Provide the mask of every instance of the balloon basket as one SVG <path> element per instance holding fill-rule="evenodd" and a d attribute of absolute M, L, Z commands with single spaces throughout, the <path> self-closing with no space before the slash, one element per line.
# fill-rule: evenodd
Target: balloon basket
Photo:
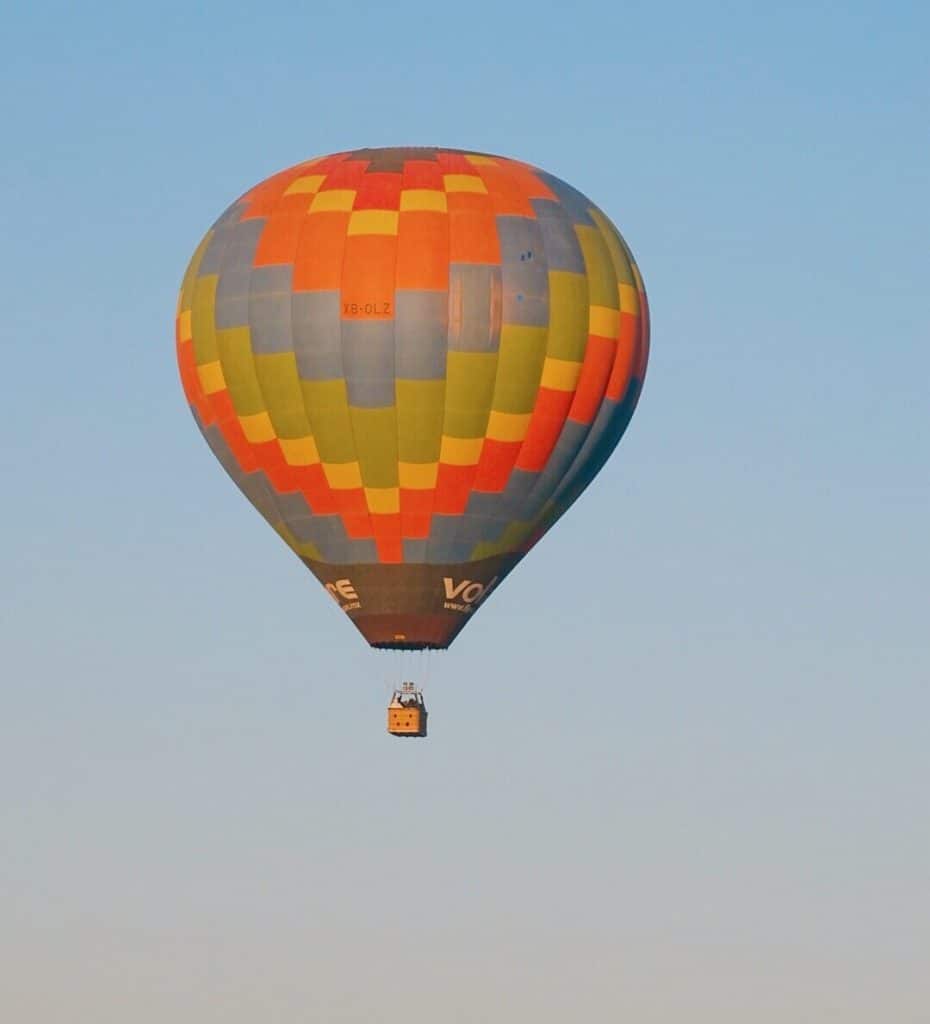
<path fill-rule="evenodd" d="M 426 737 L 428 714 L 422 694 L 412 682 L 404 682 L 400 689 L 395 690 L 387 710 L 387 731 L 392 735 L 400 737 Z"/>

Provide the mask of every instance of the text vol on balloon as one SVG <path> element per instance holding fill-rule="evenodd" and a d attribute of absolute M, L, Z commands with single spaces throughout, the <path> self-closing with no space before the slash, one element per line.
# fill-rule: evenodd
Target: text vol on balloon
<path fill-rule="evenodd" d="M 443 577 L 445 596 L 444 608 L 456 611 L 469 613 L 475 610 L 488 594 L 497 582 L 499 577 L 495 577 L 486 584 L 468 579 L 461 580 L 457 584 L 452 577 Z"/>

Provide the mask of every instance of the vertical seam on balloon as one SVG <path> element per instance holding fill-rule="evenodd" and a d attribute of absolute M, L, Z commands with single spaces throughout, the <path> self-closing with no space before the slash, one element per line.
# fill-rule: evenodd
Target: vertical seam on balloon
<path fill-rule="evenodd" d="M 467 516 L 467 508 L 471 496 L 478 463 L 473 467 L 473 473 L 464 510 L 456 515 L 449 546 L 454 546 L 460 539 L 465 517 Z M 451 322 L 451 303 L 452 299 L 451 280 L 451 211 L 447 210 L 447 215 L 450 219 L 449 229 L 449 259 L 448 263 L 450 270 L 450 284 L 448 295 L 449 313 L 447 317 L 447 357 L 448 355 L 448 341 Z M 489 320 L 489 331 L 492 337 L 496 325 L 499 329 L 500 324 L 495 325 L 490 319 L 490 314 L 494 312 L 493 293 L 493 275 L 489 282 L 488 290 Z M 445 403 L 449 392 L 446 386 L 444 393 L 444 409 L 442 433 L 440 439 L 440 446 L 445 435 L 445 427 L 447 410 Z M 486 438 L 488 420 L 490 415 L 490 406 L 489 404 L 485 420 L 484 433 Z M 486 204 L 493 215 L 493 207 L 490 200 L 490 196 L 486 192 Z M 439 467 L 441 460 L 441 447 L 440 450 L 440 458 L 437 468 L 437 486 Z M 495 386 L 497 372 L 500 362 L 495 368 Z M 448 377 L 448 362 L 447 360 L 446 381 Z M 477 456 L 480 463 L 481 451 Z M 502 302 L 498 308 L 502 311 Z M 490 401 L 493 401 L 493 389 Z M 495 219 L 495 233 L 497 231 Z M 499 343 L 498 345 L 498 359 L 499 357 Z M 483 438 L 482 440 L 482 452 L 483 450 Z"/>
<path fill-rule="evenodd" d="M 296 355 L 294 347 L 293 316 L 293 278 L 299 241 L 299 234 L 294 240 L 294 247 L 290 262 L 291 278 L 288 306 L 288 322 L 290 351 L 296 361 Z M 257 371 L 256 355 L 252 342 L 250 316 L 249 320 L 250 340 L 250 351 L 257 387 L 262 398 L 266 414 L 274 426 L 267 394 L 264 389 L 261 377 Z M 281 507 L 275 500 L 275 504 L 281 517 L 281 522 L 295 541 L 299 541 Z M 275 436 L 274 441 L 281 459 L 287 467 L 288 471 L 292 468 L 285 458 L 281 447 L 277 429 L 274 429 Z M 274 212 L 281 204 L 284 194 L 283 189 L 279 194 L 274 208 L 266 217 L 266 227 Z M 277 500 L 278 493 L 269 477 L 269 487 Z M 250 271 L 250 298 L 251 296 L 251 281 L 252 271 L 256 270 L 253 256 L 253 266 Z M 298 376 L 298 392 L 302 395 Z M 295 492 L 283 492 L 286 493 L 299 493 L 303 497 L 299 489 Z M 308 509 L 312 513 L 309 504 L 304 497 Z M 312 425 L 307 418 L 308 425 L 312 431 Z M 289 264 L 273 264 L 277 266 L 286 266 Z M 299 552 L 292 548 L 300 558 Z"/>
<path fill-rule="evenodd" d="M 361 466 L 358 447 L 355 433 L 351 402 L 349 397 L 348 382 L 345 365 L 342 307 L 342 287 L 344 279 L 348 248 L 346 241 L 341 258 L 339 280 L 340 284 L 339 305 L 340 312 L 339 319 L 340 360 L 342 367 L 342 377 L 345 388 L 347 414 L 350 434 L 355 461 L 361 482 Z M 377 549 L 377 543 L 371 514 L 365 499 L 365 514 L 368 520 L 370 536 L 375 547 L 375 555 L 374 564 L 381 564 Z M 357 200 L 357 189 L 352 204 L 353 211 Z M 362 496 L 365 497 L 364 486 L 362 481 Z M 347 238 L 349 220 L 346 224 Z M 352 538 L 348 537 L 349 543 L 352 544 Z"/>
<path fill-rule="evenodd" d="M 577 500 L 607 461 L 619 443 L 630 421 L 633 410 L 625 410 L 625 394 L 618 399 L 616 408 L 612 414 L 607 414 L 603 423 L 598 422 L 605 413 L 606 390 L 582 445 L 564 477 L 551 496 L 553 502 L 560 503 L 566 494 L 572 494 L 566 508 Z M 608 230 L 612 231 L 627 262 L 635 284 L 641 281 L 633 256 L 621 234 L 607 215 L 600 212 Z M 611 427 L 625 417 L 626 421 L 611 448 L 599 459 L 593 458 L 592 447 L 596 448 L 603 438 L 610 436 Z M 634 343 L 638 351 L 642 336 L 642 312 L 637 316 L 637 333 Z M 618 267 L 609 244 L 607 248 L 619 289 L 619 279 Z M 620 358 L 619 337 L 613 362 Z M 579 479 L 583 480 L 586 474 L 588 479 L 578 488 Z M 634 378 L 632 373 L 628 387 L 634 386 Z M 600 234 L 605 235 L 605 229 L 598 223 Z M 634 411 L 638 393 L 633 403 Z"/>
<path fill-rule="evenodd" d="M 607 383 L 610 378 L 608 374 L 594 414 L 568 467 L 555 487 L 546 498 L 546 505 L 558 501 L 559 496 L 565 492 L 566 486 L 576 474 L 582 463 L 581 459 L 589 457 L 587 446 L 604 407 Z M 604 245 L 608 255 L 608 261 L 614 280 L 613 286 L 616 291 L 619 284 L 616 268 L 610 249 L 605 240 Z M 595 226 L 599 234 L 603 239 L 603 229 L 595 222 Z M 615 340 L 614 359 L 618 358 L 616 348 L 619 343 Z M 576 500 L 585 488 L 571 501 Z M 539 520 L 545 517 L 541 514 Z"/>
<path fill-rule="evenodd" d="M 546 493 L 539 490 L 549 463 L 565 433 L 570 419 L 567 415 L 548 459 L 528 497 L 537 500 L 542 496 L 542 507 L 528 522 L 530 529 L 534 529 L 545 516 L 548 506 L 554 495 L 561 487 L 563 481 L 571 474 L 579 456 L 583 450 L 587 439 L 597 417 L 597 411 L 584 431 L 574 456 L 559 480 Z M 590 310 L 590 282 L 587 261 L 585 261 L 585 282 L 588 295 L 588 306 Z M 590 345 L 590 330 L 589 330 L 582 362 L 583 367 Z M 614 275 L 614 288 L 617 288 L 616 272 L 610 259 L 611 269 Z M 573 401 L 578 389 L 580 374 L 573 393 Z M 598 406 L 598 412 L 603 401 L 604 392 L 602 391 Z M 600 234 L 600 228 L 594 223 L 595 227 Z"/>
<path fill-rule="evenodd" d="M 305 399 L 296 352 L 295 305 L 294 277 L 297 271 L 297 260 L 300 250 L 304 231 L 308 225 L 309 216 L 306 210 L 303 219 L 298 228 L 292 265 L 292 275 L 288 309 L 289 315 L 289 333 L 297 383 L 297 389 L 306 422 L 310 432 L 310 436 L 316 446 L 316 428 Z M 305 494 L 301 491 L 312 518 L 318 514 Z M 320 555 L 319 547 L 314 542 L 314 546 Z M 322 466 L 320 472 L 322 476 Z"/>
<path fill-rule="evenodd" d="M 177 301 L 176 314 L 176 344 L 175 349 L 183 384 L 183 366 L 181 359 L 184 342 L 180 339 L 179 320 L 186 311 L 192 320 L 193 312 L 193 295 L 200 266 L 204 255 L 215 230 L 215 223 L 200 240 L 182 278 Z M 211 396 L 206 393 L 200 381 L 193 340 L 193 331 L 191 327 L 191 336 L 187 343 L 190 347 L 190 359 L 193 369 L 189 386 L 194 393 L 195 401 L 190 400 L 185 387 L 185 398 L 202 433 L 205 428 L 197 408 L 197 403 L 202 401 L 213 412 Z M 188 306 L 184 308 L 185 290 L 187 290 Z"/>
<path fill-rule="evenodd" d="M 397 384 L 397 373 L 398 317 L 397 287 L 398 275 L 398 258 L 400 243 L 400 197 L 402 193 L 404 173 L 406 158 L 400 171 L 400 180 L 398 192 L 397 232 L 395 239 L 393 284 L 390 307 L 393 313 L 392 341 L 393 351 L 393 409 L 395 425 L 395 465 L 397 493 L 397 536 L 400 549 L 399 565 L 405 562 L 404 548 L 403 519 L 401 504 L 400 473 L 399 467 L 400 459 L 400 449 L 399 424 L 400 414 Z"/>
<path fill-rule="evenodd" d="M 642 330 L 645 317 L 645 313 L 643 308 L 644 292 L 643 282 L 631 250 L 620 231 L 609 217 L 602 212 L 603 218 L 612 229 L 627 262 L 640 300 L 640 308 L 637 317 L 637 329 L 634 341 L 634 354 L 638 357 L 632 361 L 634 374 L 643 340 Z M 619 341 L 617 356 L 619 358 Z"/>
<path fill-rule="evenodd" d="M 444 367 L 442 378 L 442 407 L 443 413 L 439 427 L 439 434 L 437 440 L 436 478 L 430 491 L 430 500 L 428 518 L 428 529 L 422 564 L 430 564 L 430 558 L 432 542 L 433 522 L 435 511 L 439 468 L 446 409 L 449 345 L 449 338 L 451 318 L 451 224 L 447 201 L 445 230 L 446 252 L 446 314 Z M 442 172 L 438 159 L 440 151 L 437 147 L 434 152 L 440 177 Z"/>
<path fill-rule="evenodd" d="M 498 335 L 498 357 L 495 367 L 494 378 L 490 393 L 489 403 L 481 449 L 478 455 L 478 462 L 471 480 L 465 507 L 465 514 L 475 492 L 475 484 L 485 445 L 500 374 L 500 352 L 504 322 L 503 310 L 504 300 L 504 264 L 500 234 L 498 229 L 497 218 L 488 183 L 482 174 L 480 165 L 474 165 L 474 172 L 484 184 L 487 191 L 488 203 L 493 217 L 499 250 L 500 301 L 497 305 L 499 316 L 499 324 L 489 323 L 490 332 L 492 337 L 496 328 Z M 490 312 L 494 313 L 493 288 L 493 276 L 490 280 L 488 297 Z M 475 545 L 472 545 L 469 555 L 469 561 L 474 552 Z"/>
<path fill-rule="evenodd" d="M 569 402 L 565 415 L 562 420 L 556 440 L 543 466 L 537 471 L 538 475 L 533 488 L 531 488 L 530 495 L 534 493 L 536 484 L 545 470 L 556 448 L 567 420 L 571 402 Z M 587 320 L 589 305 L 589 291 L 587 274 L 582 274 L 585 290 L 585 305 L 582 314 Z M 550 318 L 547 324 L 547 336 L 546 357 L 549 357 L 549 345 L 552 340 L 551 317 L 551 306 L 550 308 Z M 564 225 L 568 231 L 574 233 L 574 227 L 569 217 L 565 213 L 564 218 Z M 525 437 L 516 461 L 519 462 L 526 444 Z M 572 401 L 577 390 L 577 381 L 571 392 Z M 560 203 L 558 211 L 563 212 Z M 587 332 L 587 321 L 584 328 Z M 547 287 L 548 285 L 548 271 L 547 273 Z"/>
<path fill-rule="evenodd" d="M 334 506 L 337 500 L 333 489 L 329 483 L 324 471 L 322 456 L 319 452 L 317 425 L 312 411 L 307 402 L 298 364 L 297 368 L 298 386 L 301 401 L 319 457 L 319 466 L 321 482 L 321 486 L 325 486 L 329 493 Z M 296 364 L 296 353 L 294 323 L 294 310 L 296 293 L 293 287 L 293 279 L 292 277 L 291 299 L 290 306 L 292 350 L 294 354 Z M 295 255 L 294 271 L 296 272 L 296 259 L 304 231 L 309 228 L 310 218 L 308 206 L 298 237 Z M 331 515 L 339 516 L 338 507 L 334 513 L 317 513 L 308 502 L 312 517 Z M 340 166 L 347 158 L 347 154 L 339 154 L 339 159 L 335 166 Z M 324 172 L 327 177 L 331 169 Z M 313 294 L 310 290 L 305 294 Z M 347 535 L 346 540 L 350 540 Z"/>
<path fill-rule="evenodd" d="M 623 420 L 622 424 L 609 450 L 600 459 L 591 461 L 591 451 L 586 451 L 587 460 L 579 465 L 577 460 L 572 464 L 553 494 L 551 500 L 561 504 L 561 510 L 556 504 L 548 510 L 549 521 L 543 531 L 548 530 L 560 517 L 585 491 L 615 451 L 629 426 L 641 395 L 645 376 L 646 364 L 644 360 L 641 372 L 631 376 L 627 391 L 618 401 L 614 414 L 618 419 L 609 418 L 603 427 L 602 436 L 608 436 L 611 424 Z M 648 358 L 648 302 L 640 272 L 630 250 L 619 231 L 613 227 L 629 263 L 640 298 L 640 313 L 637 319 L 637 332 L 635 341 L 638 360 L 641 347 L 646 346 L 646 358 Z M 578 480 L 584 478 L 583 470 L 588 474 L 582 485 L 578 487 Z M 591 436 L 590 432 L 585 440 L 583 448 L 587 446 Z M 571 495 L 567 501 L 561 500 L 565 494 Z M 598 414 L 598 418 L 603 408 L 603 402 Z M 592 424 L 592 431 L 596 425 L 596 420 Z M 600 437 L 594 443 L 599 443 Z"/>
<path fill-rule="evenodd" d="M 285 526 L 290 533 L 290 528 L 286 522 L 280 505 L 278 501 L 278 494 L 267 473 L 259 463 L 251 472 L 259 474 L 262 482 L 267 489 L 271 497 L 271 501 L 278 516 L 279 525 Z M 255 367 L 255 358 L 252 342 L 251 326 L 247 314 L 244 326 L 249 332 L 249 358 L 253 374 L 267 414 L 267 402 L 261 387 Z M 228 247 L 228 243 L 223 246 L 219 259 L 217 275 L 218 279 L 217 288 L 222 274 L 224 261 Z M 228 379 L 223 361 L 222 350 L 218 342 L 217 347 L 217 354 L 227 382 L 228 391 Z M 254 254 L 249 269 L 249 301 L 251 296 L 251 283 L 254 270 Z M 217 305 L 214 301 L 213 314 L 214 332 L 219 331 L 216 321 Z M 256 453 L 256 462 L 258 462 L 256 445 L 246 438 L 246 442 L 251 450 Z M 267 224 L 267 216 L 262 220 Z M 243 471 L 246 475 L 250 475 L 248 471 Z M 230 404 L 232 399 L 230 394 Z"/>
<path fill-rule="evenodd" d="M 439 451 L 436 461 L 436 477 L 431 493 L 429 524 L 424 557 L 424 564 L 433 564 L 432 556 L 435 543 L 433 537 L 434 520 L 439 478 L 439 471 L 441 463 L 442 439 L 444 435 L 447 412 L 446 404 L 448 395 L 449 349 L 452 315 L 451 260 L 451 212 L 448 208 L 448 197 L 446 203 L 446 228 L 447 306 L 446 329 L 445 335 L 446 355 L 443 382 L 442 415 L 439 431 Z M 436 154 L 438 170 L 441 178 L 442 168 L 438 159 L 442 149 L 436 148 Z"/>
<path fill-rule="evenodd" d="M 496 333 L 498 338 L 497 359 L 494 370 L 494 376 L 487 407 L 481 448 L 478 454 L 478 459 L 473 469 L 464 509 L 456 525 L 455 540 L 459 541 L 470 515 L 468 511 L 472 496 L 476 493 L 475 484 L 484 449 L 500 373 L 500 353 L 504 320 L 503 313 L 504 265 L 501 241 L 497 221 L 497 215 L 488 185 L 481 173 L 481 165 L 473 165 L 474 172 L 485 186 L 485 204 L 492 216 L 498 247 L 498 266 L 499 274 L 498 297 L 499 301 L 495 303 L 495 289 L 494 276 L 490 276 L 488 295 L 489 313 L 493 315 L 496 307 L 497 317 L 496 322 L 492 322 L 489 315 L 489 333 L 492 338 Z M 475 545 L 473 544 L 465 561 L 470 561 Z"/>
<path fill-rule="evenodd" d="M 542 255 L 545 260 L 546 272 L 545 295 L 546 309 L 545 340 L 543 360 L 540 364 L 538 377 L 535 386 L 534 406 L 539 393 L 545 359 L 545 353 L 548 348 L 550 333 L 550 293 L 548 273 L 548 259 L 543 243 L 542 248 Z M 506 507 L 504 495 L 511 479 L 525 441 L 525 435 L 520 448 L 510 468 L 504 488 L 497 495 L 501 504 L 501 511 L 506 514 Z M 501 264 L 501 335 L 503 330 L 504 321 L 503 314 L 503 304 L 505 264 L 502 257 Z M 492 391 L 491 407 L 493 410 L 500 371 L 500 360 L 498 362 L 495 372 L 494 387 Z M 511 518 L 506 520 L 505 530 L 515 520 Z M 502 168 L 509 173 L 511 164 L 507 162 Z M 479 165 L 476 172 L 484 179 Z M 472 494 L 476 493 L 473 480 Z M 497 215 L 495 215 L 495 226 L 497 222 Z M 475 551 L 472 547 L 472 556 Z M 535 224 L 539 222 L 534 219 Z"/>
<path fill-rule="evenodd" d="M 538 475 L 527 497 L 528 505 L 536 502 L 540 496 L 540 485 L 562 438 L 568 422 L 568 412 L 567 410 L 554 443 L 544 464 L 538 471 Z M 586 264 L 582 276 L 585 293 L 585 303 L 582 316 L 588 319 L 590 304 L 590 286 Z M 574 234 L 574 223 L 559 201 L 559 210 L 565 214 L 565 225 Z M 543 507 L 526 521 L 530 529 L 543 516 Z M 589 338 L 587 334 L 588 326 L 587 321 L 583 327 L 586 333 L 585 350 L 581 359 L 582 367 L 587 350 Z M 571 392 L 571 399 L 569 403 L 569 410 L 577 392 L 580 375 L 579 370 L 579 379 L 575 384 Z M 543 499 L 543 506 L 558 485 L 557 483 Z"/>
<path fill-rule="evenodd" d="M 637 365 L 642 364 L 638 375 L 641 390 L 644 383 L 650 352 L 650 319 L 649 302 L 641 272 L 624 240 L 621 238 L 629 256 L 640 301 L 640 314 L 638 328 L 638 340 Z"/>

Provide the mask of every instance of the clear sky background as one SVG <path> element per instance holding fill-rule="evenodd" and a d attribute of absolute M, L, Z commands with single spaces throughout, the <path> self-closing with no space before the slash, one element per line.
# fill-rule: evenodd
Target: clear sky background
<path fill-rule="evenodd" d="M 569 1020 L 647 1024 L 924 1024 L 930 1017 L 930 662 L 927 607 L 930 495 L 928 7 L 907 3 L 399 3 L 25 5 L 5 14 L 0 89 L 3 126 L 0 266 L 4 379 L 0 569 L 0 1018 L 22 1024 L 369 1024 L 561 1024 Z M 173 317 L 178 281 L 201 234 L 233 198 L 266 175 L 314 154 L 381 144 L 441 144 L 504 153 L 538 164 L 582 189 L 617 222 L 639 260 L 653 307 L 653 352 L 644 394 L 628 435 L 594 486 L 430 669 L 431 738 L 401 743 L 384 734 L 386 687 L 398 665 L 370 651 L 324 592 L 238 494 L 195 431 L 174 368 Z"/>

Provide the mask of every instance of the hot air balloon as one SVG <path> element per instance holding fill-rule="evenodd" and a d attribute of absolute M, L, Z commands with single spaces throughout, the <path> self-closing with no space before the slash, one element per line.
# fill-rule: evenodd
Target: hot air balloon
<path fill-rule="evenodd" d="M 591 482 L 621 439 L 641 393 L 648 355 L 648 311 L 641 277 L 625 241 L 605 214 L 581 193 L 546 171 L 505 157 L 441 148 L 359 149 L 308 160 L 264 180 L 228 207 L 202 239 L 184 276 L 177 311 L 177 354 L 184 391 L 205 441 L 244 494 L 330 593 L 371 647 L 403 650 L 445 649 L 509 573 Z"/>

